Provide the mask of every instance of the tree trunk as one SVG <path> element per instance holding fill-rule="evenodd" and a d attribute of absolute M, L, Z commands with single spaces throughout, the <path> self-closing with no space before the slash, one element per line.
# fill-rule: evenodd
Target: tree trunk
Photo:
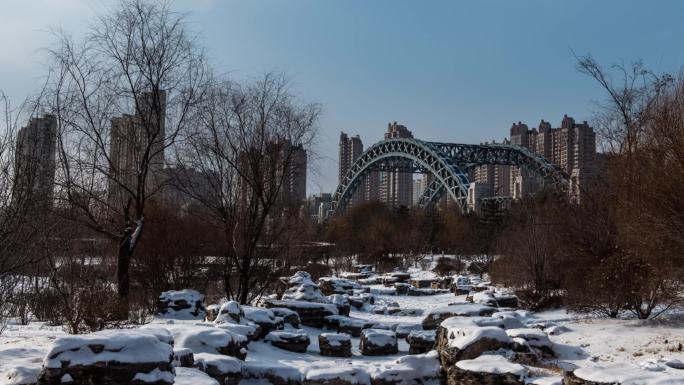
<path fill-rule="evenodd" d="M 128 318 L 130 285 L 130 272 L 131 244 L 131 238 L 132 230 L 128 225 L 124 231 L 124 235 L 119 244 L 117 263 L 117 292 L 119 301 L 118 316 L 120 320 L 125 320 Z"/>

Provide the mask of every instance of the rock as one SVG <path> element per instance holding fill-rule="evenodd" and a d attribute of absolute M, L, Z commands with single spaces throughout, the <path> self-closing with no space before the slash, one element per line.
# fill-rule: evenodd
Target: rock
<path fill-rule="evenodd" d="M 268 308 L 278 307 L 279 308 L 286 308 L 297 313 L 302 325 L 320 328 L 323 327 L 325 317 L 332 315 L 337 315 L 338 311 L 335 305 L 327 303 L 319 303 L 303 301 L 279 300 L 273 300 L 269 299 L 264 301 L 264 306 Z"/>
<path fill-rule="evenodd" d="M 397 295 L 407 295 L 411 286 L 406 283 L 398 282 L 393 284 L 394 287 Z"/>
<path fill-rule="evenodd" d="M 260 331 L 259 338 L 264 338 L 269 333 L 274 330 L 282 329 L 283 323 L 283 319 L 275 316 L 275 315 L 270 309 L 248 306 L 242 306 L 245 319 L 246 319 L 260 326 Z"/>
<path fill-rule="evenodd" d="M 418 385 L 427 384 L 441 384 L 441 371 L 437 352 L 433 351 L 429 353 L 416 355 L 409 355 L 400 357 L 393 362 L 381 366 L 374 370 L 370 370 L 371 381 L 371 385 L 401 385 L 414 384 Z"/>
<path fill-rule="evenodd" d="M 213 322 L 218 324 L 223 323 L 235 323 L 239 324 L 244 317 L 244 313 L 243 309 L 239 303 L 235 301 L 229 301 L 224 303 L 220 306 L 216 316 Z"/>
<path fill-rule="evenodd" d="M 297 271 L 287 282 L 289 287 L 282 296 L 282 300 L 288 300 L 312 302 L 327 303 L 328 301 L 321 291 L 318 285 L 314 283 L 309 273 L 302 271 Z"/>
<path fill-rule="evenodd" d="M 174 349 L 173 354 L 173 367 L 194 367 L 194 358 L 192 350 L 187 348 L 180 348 L 178 349 Z"/>
<path fill-rule="evenodd" d="M 348 316 L 350 312 L 350 304 L 347 296 L 338 294 L 333 294 L 328 297 L 329 301 L 336 306 L 338 310 L 338 314 Z"/>
<path fill-rule="evenodd" d="M 224 383 L 220 383 L 203 372 L 197 369 L 191 368 L 179 367 L 175 369 L 174 385 L 220 385 Z M 234 383 L 229 383 L 229 385 L 234 385 Z"/>
<path fill-rule="evenodd" d="M 431 295 L 444 294 L 450 292 L 446 289 L 419 289 L 411 287 L 408 292 L 409 297 L 410 296 L 426 296 Z"/>
<path fill-rule="evenodd" d="M 217 328 L 227 330 L 232 333 L 239 335 L 245 336 L 249 341 L 255 341 L 261 338 L 261 327 L 258 325 L 252 323 L 248 324 L 241 324 L 223 323 L 213 325 Z"/>
<path fill-rule="evenodd" d="M 510 329 L 506 330 L 506 334 L 513 339 L 523 339 L 527 345 L 542 354 L 543 357 L 550 358 L 555 357 L 556 355 L 553 349 L 553 344 L 544 331 L 534 328 L 520 328 L 516 329 Z"/>
<path fill-rule="evenodd" d="M 299 316 L 295 311 L 285 308 L 269 308 L 274 313 L 276 317 L 279 317 L 283 319 L 284 323 L 290 324 L 293 328 L 299 328 L 300 324 L 300 320 Z"/>
<path fill-rule="evenodd" d="M 269 341 L 272 345 L 281 349 L 299 353 L 303 353 L 307 350 L 310 340 L 307 333 L 301 329 L 294 331 L 272 331 L 265 337 L 265 341 Z"/>
<path fill-rule="evenodd" d="M 215 354 L 203 353 L 196 354 L 195 366 L 200 370 L 216 380 L 223 385 L 237 385 L 241 379 L 241 370 L 243 362 L 233 357 Z"/>
<path fill-rule="evenodd" d="M 351 344 L 350 335 L 345 333 L 323 333 L 319 335 L 319 344 L 320 354 L 324 356 L 337 357 L 349 357 L 352 355 L 351 350 Z"/>
<path fill-rule="evenodd" d="M 398 354 L 398 347 L 396 333 L 390 330 L 374 329 L 366 329 L 362 331 L 360 343 L 359 347 L 362 354 L 372 356 Z"/>
<path fill-rule="evenodd" d="M 174 384 L 173 363 L 173 339 L 169 333 L 162 329 L 136 329 L 120 330 L 114 329 L 89 334 L 64 336 L 56 339 L 46 357 L 37 383 L 41 385 L 55 385 L 66 383 L 77 385 L 126 385 L 141 382 L 158 385 Z"/>
<path fill-rule="evenodd" d="M 268 381 L 272 385 L 301 385 L 301 373 L 297 368 L 289 366 L 273 361 L 261 362 L 249 361 L 242 364 L 241 377 L 246 380 Z"/>
<path fill-rule="evenodd" d="M 367 289 L 360 284 L 351 280 L 342 278 L 328 277 L 321 277 L 317 282 L 320 288 L 322 293 L 327 296 L 335 294 L 342 294 L 353 295 L 354 290 L 363 290 Z"/>
<path fill-rule="evenodd" d="M 372 328 L 375 324 L 374 322 L 361 319 L 352 318 L 340 315 L 333 315 L 325 318 L 325 326 L 327 329 L 334 330 L 341 333 L 345 333 L 355 337 L 360 337 L 363 329 L 367 329 Z"/>
<path fill-rule="evenodd" d="M 315 368 L 307 371 L 302 385 L 371 385 L 371 381 L 369 376 L 366 372 L 359 368 L 344 366 L 338 366 L 332 367 Z"/>
<path fill-rule="evenodd" d="M 375 302 L 375 297 L 371 294 L 365 293 L 356 296 L 352 296 L 348 298 L 349 304 L 358 310 L 362 309 L 366 305 L 373 305 Z"/>
<path fill-rule="evenodd" d="M 0 374 L 0 383 L 10 385 L 36 385 L 40 372 L 40 368 L 23 366 L 21 365 L 16 365 L 11 367 L 3 366 L 3 370 Z"/>
<path fill-rule="evenodd" d="M 441 322 L 449 318 L 456 316 L 466 317 L 481 316 L 491 316 L 496 310 L 496 308 L 489 306 L 463 302 L 461 303 L 457 303 L 444 307 L 439 307 L 431 310 L 424 319 L 422 323 L 423 328 L 426 330 L 436 329 Z"/>
<path fill-rule="evenodd" d="M 250 340 L 244 335 L 235 333 L 227 329 L 214 326 L 210 324 L 168 324 L 163 327 L 171 332 L 175 341 L 175 347 L 178 349 L 189 349 L 195 354 L 202 353 L 221 354 L 231 356 L 243 360 L 245 359 L 247 353 L 246 346 Z M 149 326 L 145 325 L 140 329 L 143 330 Z"/>
<path fill-rule="evenodd" d="M 446 385 L 479 385 L 483 384 L 502 385 L 525 385 L 524 378 L 528 375 L 528 370 L 521 365 L 509 362 L 504 357 L 497 355 L 483 355 L 471 360 L 463 360 L 445 369 L 446 381 Z"/>
<path fill-rule="evenodd" d="M 440 283 L 438 279 L 421 279 L 415 278 L 409 280 L 409 284 L 417 288 L 431 288 L 433 283 L 435 283 L 437 287 L 434 288 L 440 288 Z"/>
<path fill-rule="evenodd" d="M 161 293 L 157 302 L 157 316 L 161 318 L 170 319 L 193 320 L 204 320 L 206 315 L 206 311 L 203 304 L 204 296 L 195 290 L 187 289 L 178 291 L 166 291 Z"/>
<path fill-rule="evenodd" d="M 205 317 L 206 321 L 211 322 L 215 320 L 218 315 L 221 306 L 217 304 L 213 304 L 206 307 L 206 313 Z"/>
<path fill-rule="evenodd" d="M 432 330 L 424 331 L 420 330 L 412 330 L 406 338 L 406 340 L 410 346 L 409 350 L 409 354 L 422 354 L 434 349 L 435 345 L 436 337 L 436 331 Z"/>
<path fill-rule="evenodd" d="M 469 359 L 473 359 L 488 351 L 492 351 L 504 348 L 512 348 L 513 342 L 503 329 L 497 326 L 487 326 L 493 321 L 502 322 L 499 320 L 494 320 L 483 317 L 470 318 L 456 317 L 452 317 L 442 322 L 438 331 L 437 337 L 436 348 L 439 353 L 441 362 L 443 367 L 453 366 L 458 361 Z"/>

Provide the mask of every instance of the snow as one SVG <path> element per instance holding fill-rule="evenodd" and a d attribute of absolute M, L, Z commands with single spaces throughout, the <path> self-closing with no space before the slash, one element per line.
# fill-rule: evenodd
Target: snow
<path fill-rule="evenodd" d="M 505 331 L 498 327 L 493 327 L 490 326 L 486 327 L 477 327 L 457 329 L 452 328 L 448 330 L 449 342 L 449 346 L 462 350 L 476 341 L 484 339 L 489 339 L 499 341 L 503 343 L 510 343 L 511 341 Z"/>
<path fill-rule="evenodd" d="M 276 319 L 275 314 L 271 310 L 264 308 L 248 306 L 242 306 L 245 318 L 251 321 L 258 323 L 274 323 Z"/>
<path fill-rule="evenodd" d="M 433 309 L 428 313 L 427 317 L 437 318 L 443 314 L 451 314 L 454 316 L 478 316 L 488 314 L 486 313 L 492 314 L 495 308 L 484 305 L 465 302 L 455 303 L 444 307 L 440 307 Z"/>
<path fill-rule="evenodd" d="M 517 329 L 509 329 L 505 331 L 507 335 L 512 338 L 521 338 L 525 340 L 530 346 L 537 347 L 552 347 L 553 345 L 549 338 L 545 332 L 539 329 L 533 328 L 519 328 Z"/>
<path fill-rule="evenodd" d="M 263 340 L 273 342 L 278 342 L 285 341 L 289 339 L 294 339 L 307 337 L 308 339 L 308 334 L 302 329 L 295 329 L 297 330 L 287 331 L 278 330 L 269 332 Z"/>
<path fill-rule="evenodd" d="M 585 380 L 602 383 L 618 383 L 622 385 L 672 385 L 684 383 L 684 374 L 680 370 L 674 369 L 668 370 L 664 368 L 657 370 L 649 370 L 636 365 L 622 363 L 603 366 L 603 365 L 590 366 L 574 370 L 574 375 Z"/>
<path fill-rule="evenodd" d="M 297 271 L 288 281 L 289 287 L 285 292 L 282 297 L 283 300 L 291 300 L 313 302 L 327 303 L 328 299 L 322 294 L 320 288 L 313 282 L 309 273 L 302 271 Z"/>
<path fill-rule="evenodd" d="M 105 362 L 114 361 L 124 363 L 143 363 L 168 361 L 173 354 L 173 347 L 168 343 L 169 337 L 168 333 L 164 334 L 158 329 L 130 329 L 124 330 L 113 329 L 88 334 L 64 336 L 55 340 L 44 361 L 44 365 L 49 368 L 58 368 L 64 365 L 72 366 L 81 365 L 91 365 L 97 362 Z M 94 351 L 93 346 L 101 346 L 102 350 L 98 352 Z"/>
<path fill-rule="evenodd" d="M 196 369 L 179 367 L 175 369 L 175 378 L 173 383 L 176 385 L 220 385 L 218 381 L 210 377 L 206 374 Z"/>
<path fill-rule="evenodd" d="M 169 383 L 174 383 L 174 373 L 167 371 L 162 371 L 157 368 L 148 373 L 137 373 L 132 380 L 136 380 L 150 383 L 154 382 L 163 381 Z"/>
<path fill-rule="evenodd" d="M 213 327 L 211 324 L 165 324 L 164 327 L 168 329 L 174 337 L 176 349 L 186 348 L 190 349 L 195 353 L 218 353 L 218 349 L 233 344 L 247 343 L 247 337 L 243 335 L 237 334 L 225 329 Z M 145 330 L 150 325 L 145 325 L 141 330 Z M 153 323 L 152 327 L 158 327 L 159 325 Z"/>
<path fill-rule="evenodd" d="M 237 373 L 241 371 L 242 361 L 236 358 L 220 354 L 204 353 L 198 353 L 194 355 L 195 366 L 202 368 L 210 365 L 216 367 L 217 370 L 222 373 Z"/>
<path fill-rule="evenodd" d="M 342 342 L 350 341 L 351 337 L 349 334 L 343 333 L 323 333 L 319 335 L 324 338 L 328 341 L 329 345 L 334 347 L 343 345 L 342 344 Z"/>
<path fill-rule="evenodd" d="M 359 385 L 371 385 L 371 380 L 369 374 L 358 368 L 341 366 L 339 367 L 327 367 L 310 369 L 306 371 L 304 376 L 305 380 L 314 381 L 331 380 L 340 379 L 350 384 Z"/>
<path fill-rule="evenodd" d="M 494 374 L 503 374 L 510 373 L 518 376 L 519 377 L 525 377 L 528 373 L 528 369 L 519 364 L 509 362 L 507 359 L 499 355 L 487 355 L 485 354 L 471 360 L 463 360 L 456 363 L 457 367 L 463 370 L 475 372 L 482 372 Z"/>
<path fill-rule="evenodd" d="M 366 340 L 376 346 L 395 345 L 397 341 L 397 338 L 395 332 L 389 330 L 377 329 L 363 329 L 362 333 Z"/>

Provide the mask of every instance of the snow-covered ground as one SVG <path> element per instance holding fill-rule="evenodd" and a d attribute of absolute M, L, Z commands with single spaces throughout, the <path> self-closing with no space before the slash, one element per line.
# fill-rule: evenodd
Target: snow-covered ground
<path fill-rule="evenodd" d="M 559 360 L 570 362 L 582 368 L 591 368 L 598 364 L 630 363 L 635 367 L 647 368 L 655 363 L 676 359 L 684 362 L 684 312 L 647 321 L 597 318 L 584 314 L 567 313 L 564 309 L 535 313 L 525 313 L 521 320 L 528 325 L 554 323 L 558 334 L 548 336 L 556 346 Z M 359 338 L 351 338 L 352 356 L 345 359 L 320 356 L 318 336 L 331 331 L 310 327 L 301 327 L 309 336 L 311 342 L 306 353 L 297 353 L 276 348 L 264 340 L 249 342 L 246 362 L 256 365 L 285 365 L 310 375 L 363 368 L 365 373 L 381 372 L 391 366 L 395 371 L 408 370 L 417 370 L 429 360 L 416 363 L 407 358 L 409 347 L 403 338 L 399 338 L 399 352 L 393 355 L 381 356 L 363 356 L 359 350 Z M 0 337 L 0 385 L 14 384 L 22 376 L 35 376 L 48 350 L 56 338 L 65 334 L 60 327 L 51 327 L 39 322 L 24 326 L 10 324 Z M 351 309 L 350 317 L 388 324 L 398 324 L 407 329 L 420 329 L 422 321 L 430 310 L 465 300 L 465 296 L 458 296 L 451 293 L 423 296 L 379 294 L 387 290 L 383 285 L 372 285 L 370 290 L 374 293 L 376 305 L 397 305 L 402 309 L 419 309 L 422 313 L 411 315 L 389 315 Z M 412 277 L 431 278 L 433 273 L 411 268 Z M 183 378 L 192 375 L 193 370 L 183 370 Z M 180 320 L 176 323 L 193 323 L 193 321 Z M 682 384 L 684 384 L 684 369 L 682 371 Z"/>

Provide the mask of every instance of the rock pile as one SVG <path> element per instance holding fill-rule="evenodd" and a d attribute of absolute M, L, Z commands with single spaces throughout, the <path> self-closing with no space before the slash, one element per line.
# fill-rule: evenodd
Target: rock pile
<path fill-rule="evenodd" d="M 195 290 L 186 289 L 178 291 L 166 291 L 161 293 L 157 302 L 157 316 L 161 318 L 188 320 L 204 320 L 206 315 L 206 311 L 203 304 L 204 296 Z"/>

